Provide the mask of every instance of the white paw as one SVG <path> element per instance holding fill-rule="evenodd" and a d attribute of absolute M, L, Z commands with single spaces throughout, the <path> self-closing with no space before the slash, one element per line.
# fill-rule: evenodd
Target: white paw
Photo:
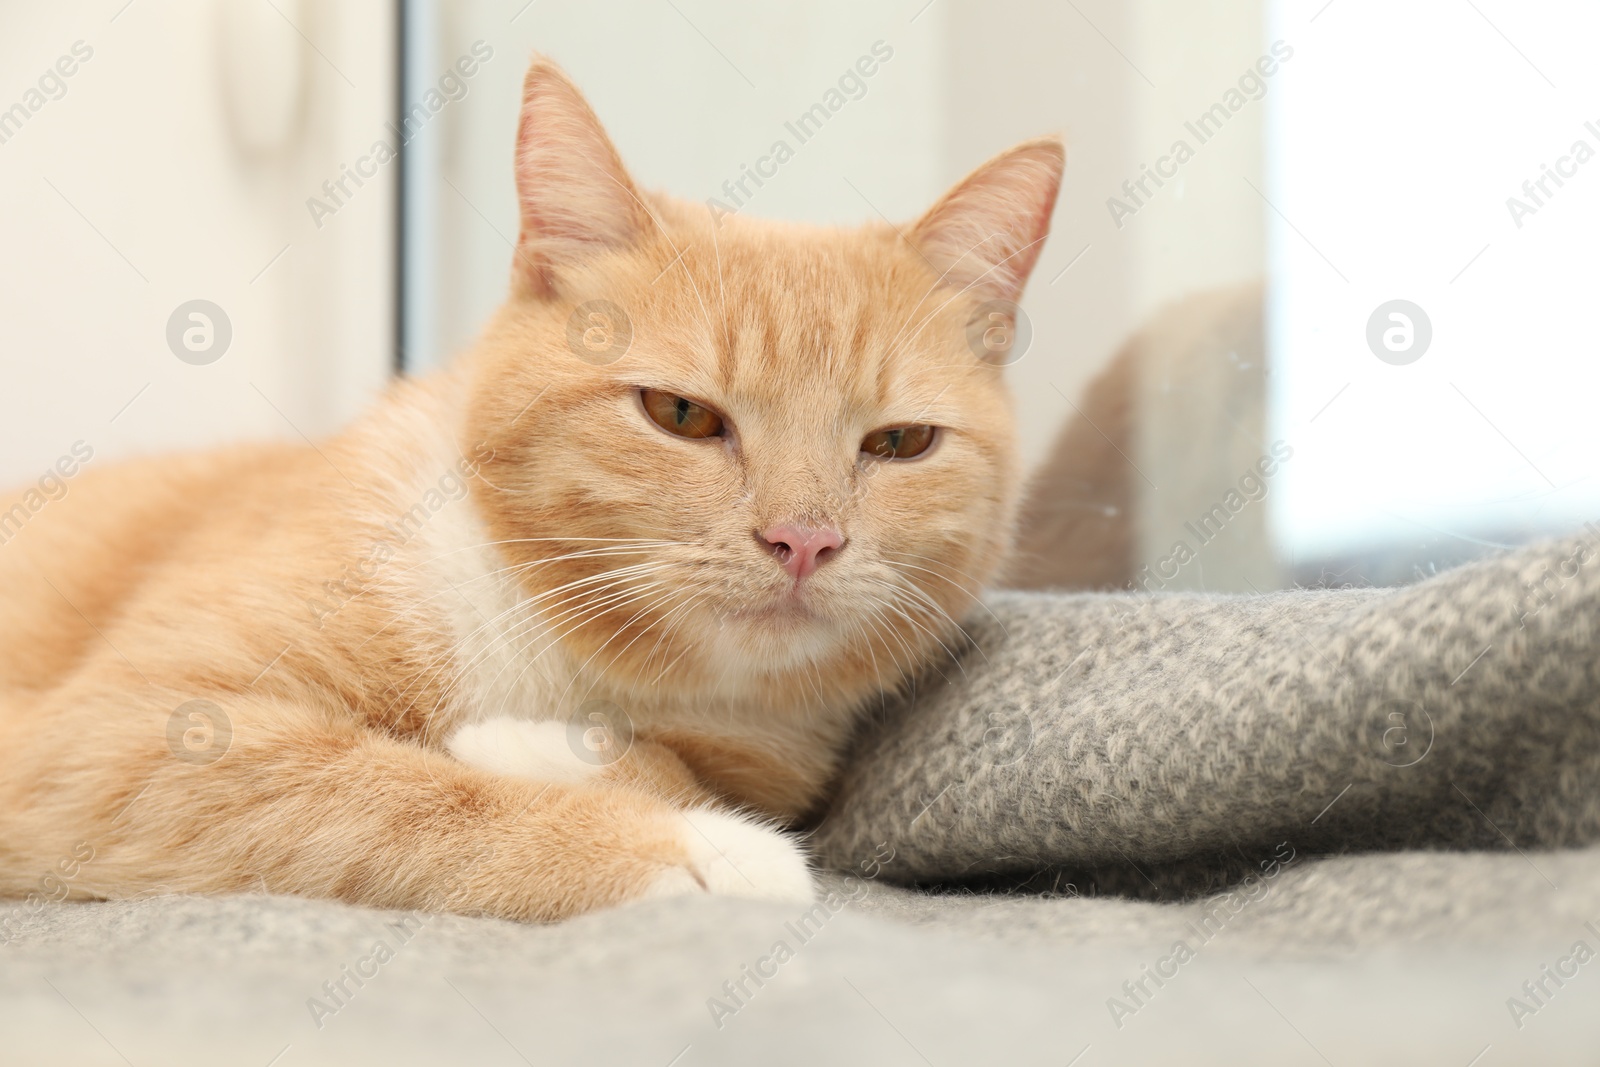
<path fill-rule="evenodd" d="M 462 762 L 486 771 L 556 784 L 576 784 L 591 779 L 604 769 L 603 765 L 583 759 L 572 747 L 567 723 L 560 721 L 534 721 L 501 716 L 469 724 L 459 728 L 446 744 L 448 751 Z"/>
<path fill-rule="evenodd" d="M 790 836 L 775 830 L 753 818 L 707 809 L 683 812 L 682 840 L 689 856 L 689 868 L 674 868 L 659 875 L 645 897 L 672 896 L 705 892 L 712 894 L 791 902 L 811 903 L 815 898 L 815 890 L 804 852 Z"/>

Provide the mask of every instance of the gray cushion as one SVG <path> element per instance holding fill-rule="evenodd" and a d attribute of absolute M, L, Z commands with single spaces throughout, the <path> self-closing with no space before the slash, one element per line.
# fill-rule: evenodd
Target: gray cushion
<path fill-rule="evenodd" d="M 1507 849 L 1583 845 L 1600 838 L 1600 532 L 1592 526 L 1585 537 L 1541 544 L 1464 566 L 1406 588 L 1279 592 L 1262 596 L 1014 593 L 994 595 L 970 621 L 971 648 L 960 662 L 926 678 L 870 726 L 814 839 L 819 855 L 848 867 L 888 840 L 899 852 L 889 877 L 920 882 L 1030 873 L 1049 868 L 1134 889 L 1146 880 L 1133 867 L 1176 868 L 1178 892 L 1196 865 L 1212 871 L 1226 852 L 1241 872 L 1259 865 L 1283 842 L 1300 853 L 1401 848 Z"/>

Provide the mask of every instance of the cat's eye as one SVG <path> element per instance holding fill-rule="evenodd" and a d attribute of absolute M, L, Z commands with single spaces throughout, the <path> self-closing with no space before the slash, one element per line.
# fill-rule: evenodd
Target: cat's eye
<path fill-rule="evenodd" d="M 709 408 L 677 395 L 647 388 L 641 390 L 641 403 L 650 419 L 669 433 L 687 438 L 698 439 L 722 436 L 726 430 L 723 418 Z"/>
<path fill-rule="evenodd" d="M 868 435 L 861 443 L 861 452 L 884 459 L 909 459 L 924 454 L 932 444 L 936 435 L 936 428 L 925 423 L 880 430 Z"/>

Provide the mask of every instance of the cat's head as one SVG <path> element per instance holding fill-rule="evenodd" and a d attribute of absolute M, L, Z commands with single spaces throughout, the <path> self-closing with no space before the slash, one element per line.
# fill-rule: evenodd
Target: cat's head
<path fill-rule="evenodd" d="M 469 433 L 494 449 L 477 489 L 480 510 L 513 571 L 571 653 L 630 685 L 746 691 L 779 684 L 837 700 L 894 684 L 959 634 L 955 626 L 1008 550 L 1018 481 L 1012 410 L 994 348 L 1004 349 L 1006 303 L 1018 298 L 1045 238 L 1065 159 L 1058 139 L 1027 142 L 984 164 L 911 225 L 838 229 L 758 221 L 639 190 L 581 94 L 553 64 L 536 59 L 526 79 L 516 158 L 521 217 L 511 295 L 473 354 Z"/>

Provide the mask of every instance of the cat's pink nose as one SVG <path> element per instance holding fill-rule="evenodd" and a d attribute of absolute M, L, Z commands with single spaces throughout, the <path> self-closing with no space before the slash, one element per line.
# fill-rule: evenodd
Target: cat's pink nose
<path fill-rule="evenodd" d="M 790 575 L 798 581 L 815 571 L 817 567 L 837 553 L 844 545 L 845 539 L 840 532 L 832 528 L 784 524 L 773 526 L 757 534 L 757 538 L 772 554 Z"/>

